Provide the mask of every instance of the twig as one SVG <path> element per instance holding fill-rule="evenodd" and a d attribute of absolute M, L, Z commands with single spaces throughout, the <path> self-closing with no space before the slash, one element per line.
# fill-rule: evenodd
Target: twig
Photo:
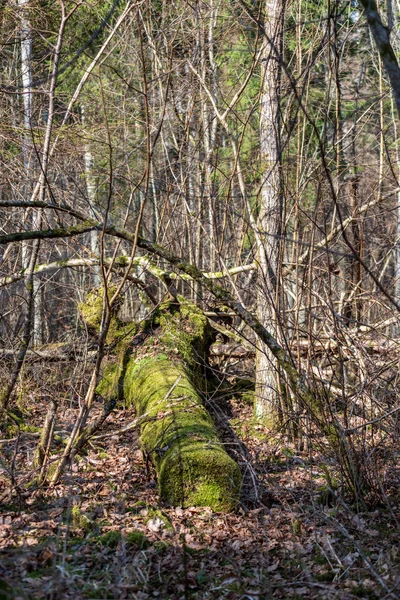
<path fill-rule="evenodd" d="M 355 427 L 348 429 L 347 429 L 343 432 L 347 435 L 348 435 L 358 430 L 381 421 L 395 413 L 399 411 L 400 411 L 400 407 L 396 407 L 387 413 L 378 417 L 377 418 L 367 422 Z"/>

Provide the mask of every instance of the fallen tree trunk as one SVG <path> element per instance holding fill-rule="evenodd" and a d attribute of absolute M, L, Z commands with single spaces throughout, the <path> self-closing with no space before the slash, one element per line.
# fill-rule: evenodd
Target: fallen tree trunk
<path fill-rule="evenodd" d="M 202 311 L 184 299 L 179 297 L 179 302 L 171 300 L 163 304 L 152 319 L 145 324 L 132 340 L 120 342 L 119 363 L 107 370 L 97 391 L 105 398 L 122 394 L 127 404 L 135 406 L 138 417 L 148 415 L 140 427 L 140 442 L 145 454 L 151 458 L 155 466 L 161 498 L 173 506 L 208 506 L 217 511 L 228 511 L 234 509 L 239 501 L 241 485 L 241 474 L 238 466 L 228 455 L 218 437 L 214 423 L 204 407 L 199 390 L 204 389 L 210 333 L 208 322 Z"/>
<path fill-rule="evenodd" d="M 78 360 L 92 360 L 97 356 L 97 351 L 93 350 L 87 350 L 85 347 L 73 346 L 67 343 L 62 344 L 47 344 L 31 350 L 26 350 L 25 363 L 31 363 L 44 361 L 47 362 L 75 362 Z M 5 360 L 12 361 L 16 359 L 18 355 L 18 351 L 11 349 L 0 349 L 0 359 Z"/>
<path fill-rule="evenodd" d="M 233 343 L 221 343 L 215 344 L 210 348 L 210 354 L 215 357 L 234 358 L 247 358 L 254 357 L 255 353 L 255 349 L 241 344 Z"/>

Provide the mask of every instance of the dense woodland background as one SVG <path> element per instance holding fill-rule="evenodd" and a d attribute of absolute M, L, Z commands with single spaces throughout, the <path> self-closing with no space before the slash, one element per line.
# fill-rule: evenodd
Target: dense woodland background
<path fill-rule="evenodd" d="M 400 598 L 398 541 L 399 519 L 400 146 L 398 133 L 400 105 L 400 5 L 399 1 L 215 0 L 189 2 L 156 0 L 1 0 L 0 5 L 0 366 L 1 432 L 0 597 L 42 598 Z M 220 516 L 206 508 L 163 507 L 157 492 L 151 458 L 140 453 L 134 410 L 102 399 L 97 387 L 115 350 L 109 336 L 112 321 L 146 323 L 165 297 L 185 297 L 204 311 L 215 331 L 209 361 L 214 375 L 203 401 L 217 424 L 221 440 L 244 474 L 241 504 L 235 513 Z M 96 289 L 102 307 L 96 333 L 77 307 Z"/>

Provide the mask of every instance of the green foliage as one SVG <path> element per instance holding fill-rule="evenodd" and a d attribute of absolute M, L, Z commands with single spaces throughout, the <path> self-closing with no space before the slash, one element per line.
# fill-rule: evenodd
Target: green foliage
<path fill-rule="evenodd" d="M 142 332 L 151 327 L 157 327 L 157 355 L 153 350 L 155 340 L 144 335 L 145 343 L 140 346 L 141 358 L 131 355 L 130 339 L 121 342 L 119 348 L 120 362 L 106 367 L 104 376 L 97 389 L 98 393 L 107 398 L 118 396 L 123 392 L 127 404 L 134 404 L 139 416 L 146 414 L 149 420 L 141 428 L 140 440 L 145 452 L 153 458 L 157 470 L 160 493 L 164 500 L 174 505 L 199 505 L 210 506 L 216 510 L 232 510 L 238 503 L 241 485 L 241 475 L 238 466 L 226 453 L 219 441 L 215 427 L 203 404 L 193 381 L 200 381 L 207 348 L 210 339 L 210 330 L 207 319 L 201 310 L 180 296 L 179 303 L 170 299 L 164 302 L 151 321 L 143 325 Z M 104 291 L 90 293 L 85 302 L 80 305 L 80 311 L 89 327 L 97 330 L 101 321 Z M 114 323 L 110 335 L 113 340 L 121 339 L 121 333 L 124 329 L 114 315 Z"/>
<path fill-rule="evenodd" d="M 35 426 L 25 422 L 26 415 L 19 409 L 13 411 L 15 412 L 8 411 L 3 418 L 1 423 L 2 429 L 7 436 L 12 437 L 16 435 L 18 431 L 26 433 L 41 433 L 41 427 Z"/>
<path fill-rule="evenodd" d="M 86 533 L 92 530 L 94 526 L 93 522 L 86 514 L 82 513 L 80 507 L 76 505 L 72 507 L 71 512 L 72 527 L 78 529 L 83 529 Z"/>
<path fill-rule="evenodd" d="M 71 92 L 77 85 L 83 74 L 86 67 L 101 47 L 107 36 L 112 25 L 121 9 L 119 0 L 104 0 L 100 2 L 86 2 L 74 12 L 67 22 L 64 36 L 64 54 L 59 77 L 61 81 L 60 92 L 66 91 Z M 47 7 L 46 13 L 48 21 L 48 27 L 53 29 L 50 39 L 55 40 L 58 22 L 60 18 L 59 10 L 56 5 L 51 12 Z"/>
<path fill-rule="evenodd" d="M 226 35 L 226 29 L 227 25 L 231 26 L 233 7 L 220 7 L 220 19 L 216 27 L 215 36 L 218 41 L 215 48 L 215 58 L 219 89 L 218 93 L 220 106 L 228 105 L 232 97 L 241 87 L 244 80 L 252 69 L 255 58 L 255 29 L 244 30 L 238 28 Z M 256 66 L 245 88 L 227 117 L 232 138 L 236 140 L 239 151 L 243 177 L 247 186 L 248 197 L 252 198 L 260 182 L 259 147 L 259 113 L 258 109 L 261 86 L 260 68 Z M 218 140 L 216 151 L 215 166 L 212 175 L 212 180 L 216 189 L 223 195 L 225 185 L 231 182 L 232 172 L 235 160 L 229 139 L 224 141 L 222 132 L 222 139 Z"/>
<path fill-rule="evenodd" d="M 89 293 L 85 301 L 78 305 L 78 309 L 90 331 L 94 333 L 100 333 L 104 303 L 104 287 Z M 120 324 L 115 318 L 114 321 L 110 324 L 109 335 L 117 329 Z M 116 288 L 109 287 L 107 291 L 108 298 L 110 301 Z"/>
<path fill-rule="evenodd" d="M 128 532 L 126 535 L 126 543 L 129 545 L 134 545 L 139 549 L 143 549 L 147 548 L 150 544 L 149 540 L 147 538 L 142 532 L 138 531 L 131 531 L 133 532 Z"/>
<path fill-rule="evenodd" d="M 145 523 L 147 523 L 151 520 L 155 519 L 159 519 L 163 524 L 163 528 L 173 532 L 173 527 L 171 522 L 166 512 L 156 508 L 148 507 L 150 508 L 146 509 L 147 514 L 145 517 Z"/>
<path fill-rule="evenodd" d="M 104 546 L 110 548 L 116 548 L 120 542 L 122 536 L 120 531 L 114 531 L 109 531 L 104 534 L 98 538 L 99 543 Z"/>

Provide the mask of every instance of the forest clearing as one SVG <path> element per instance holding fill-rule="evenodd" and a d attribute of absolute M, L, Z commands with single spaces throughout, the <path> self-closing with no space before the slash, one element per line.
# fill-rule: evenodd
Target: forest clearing
<path fill-rule="evenodd" d="M 400 2 L 367 0 L 212 0 L 191 2 L 154 0 L 5 0 L 0 1 L 0 484 L 0 600 L 102 598 L 253 600 L 275 598 L 400 599 L 400 181 L 400 65 Z"/>

